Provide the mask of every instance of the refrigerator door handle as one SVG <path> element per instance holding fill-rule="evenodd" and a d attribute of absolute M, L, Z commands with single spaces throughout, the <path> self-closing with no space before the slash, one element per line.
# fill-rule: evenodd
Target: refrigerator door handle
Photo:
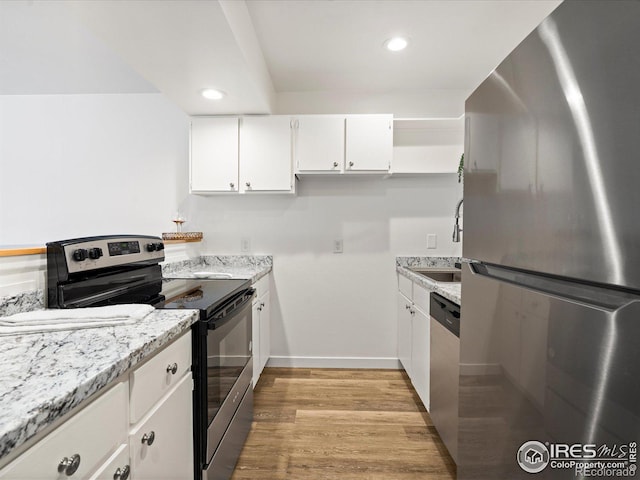
<path fill-rule="evenodd" d="M 469 268 L 474 274 L 516 285 L 522 287 L 560 298 L 569 302 L 578 303 L 606 311 L 615 311 L 635 302 L 640 302 L 640 292 L 611 285 L 606 285 L 584 281 L 580 281 L 569 278 L 536 273 L 502 266 L 485 263 L 474 262 L 469 264 Z"/>

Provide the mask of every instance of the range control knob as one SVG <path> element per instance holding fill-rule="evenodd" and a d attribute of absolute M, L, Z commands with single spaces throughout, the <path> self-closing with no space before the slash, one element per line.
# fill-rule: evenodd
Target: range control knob
<path fill-rule="evenodd" d="M 155 243 L 150 243 L 146 245 L 146 249 L 149 253 L 150 252 L 156 251 L 157 247 L 157 244 Z"/>
<path fill-rule="evenodd" d="M 101 248 L 96 247 L 94 248 L 90 248 L 88 252 L 88 254 L 89 258 L 94 260 L 98 259 L 103 256 L 103 252 Z"/>
<path fill-rule="evenodd" d="M 74 260 L 80 262 L 80 261 L 84 261 L 87 257 L 87 250 L 85 249 L 78 249 L 74 251 L 72 255 Z"/>
<path fill-rule="evenodd" d="M 156 243 L 156 250 L 159 251 L 164 250 L 164 244 L 162 243 Z"/>

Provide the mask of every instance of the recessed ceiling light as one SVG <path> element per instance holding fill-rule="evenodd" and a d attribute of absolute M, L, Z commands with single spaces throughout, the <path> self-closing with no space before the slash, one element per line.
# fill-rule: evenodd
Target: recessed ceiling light
<path fill-rule="evenodd" d="M 223 98 L 226 94 L 224 94 L 226 93 L 216 89 L 205 89 L 201 91 L 201 95 L 205 98 L 211 100 L 219 100 Z"/>
<path fill-rule="evenodd" d="M 400 51 L 406 48 L 408 44 L 408 39 L 401 37 L 395 37 L 388 40 L 384 44 L 387 49 L 394 52 Z"/>

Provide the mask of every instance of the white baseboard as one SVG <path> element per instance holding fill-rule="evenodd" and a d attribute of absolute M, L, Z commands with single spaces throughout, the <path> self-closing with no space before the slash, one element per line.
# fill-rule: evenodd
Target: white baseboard
<path fill-rule="evenodd" d="M 342 368 L 349 369 L 353 368 L 372 369 L 402 369 L 401 364 L 397 358 L 375 357 L 304 357 L 282 356 L 271 356 L 267 363 L 268 367 L 310 368 Z"/>

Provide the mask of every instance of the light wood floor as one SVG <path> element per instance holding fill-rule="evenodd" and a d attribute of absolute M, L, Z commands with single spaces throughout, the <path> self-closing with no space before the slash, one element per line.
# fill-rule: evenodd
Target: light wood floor
<path fill-rule="evenodd" d="M 411 480 L 424 479 L 445 480 L 455 479 L 455 464 L 448 454 L 423 406 L 404 372 L 397 370 L 294 369 L 266 368 L 254 391 L 254 423 L 231 480 L 333 480 Z"/>

